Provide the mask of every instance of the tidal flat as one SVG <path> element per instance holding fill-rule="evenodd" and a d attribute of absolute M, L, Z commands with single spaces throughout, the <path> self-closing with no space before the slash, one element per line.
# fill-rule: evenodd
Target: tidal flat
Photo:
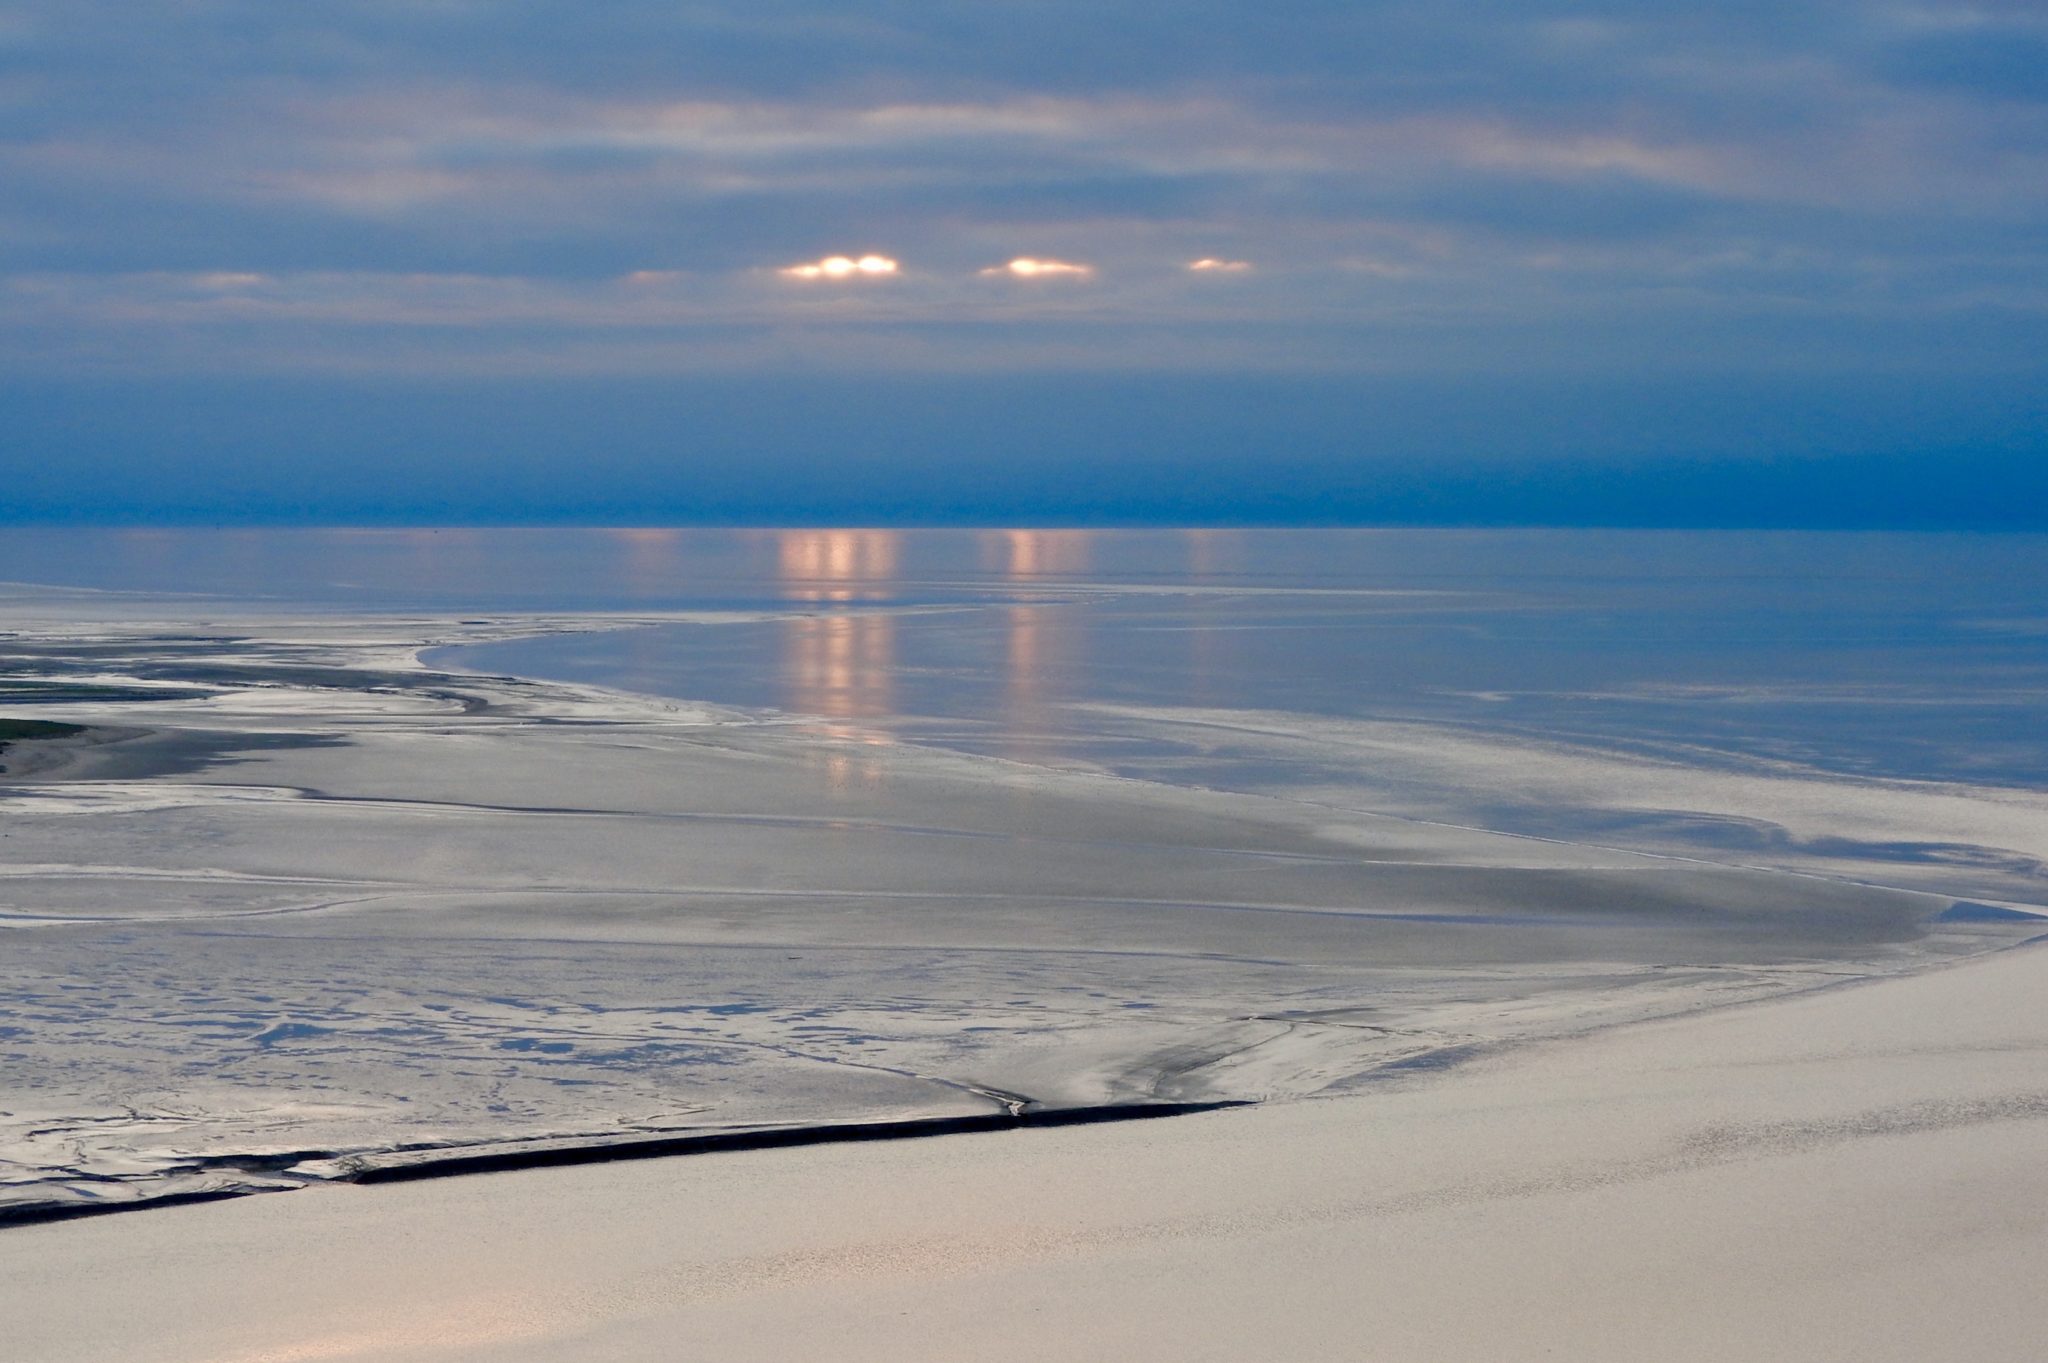
<path fill-rule="evenodd" d="M 0 1216 L 25 1221 L 104 1210 L 762 1133 L 1394 1093 L 1545 1040 L 1934 966 L 2039 935 L 2048 801 L 2010 744 L 1969 781 L 1955 735 L 1898 725 L 1886 768 L 1860 711 L 1918 706 L 1929 647 L 1860 684 L 1777 664 L 1777 683 L 1607 677 L 1632 698 L 1599 703 L 1587 678 L 1555 678 L 1500 621 L 1570 620 L 1570 593 L 1491 570 L 1486 583 L 1273 567 L 1256 543 L 1231 572 L 1143 569 L 1117 539 L 966 538 L 994 573 L 905 573 L 903 539 L 886 532 L 789 532 L 766 539 L 768 592 L 609 605 L 266 601 L 67 588 L 12 588 L 5 654 L 20 713 L 82 728 L 0 779 L 6 822 L 0 874 Z M 1958 683 L 1963 708 L 2038 705 L 2032 639 L 2003 603 L 1968 600 L 1955 636 L 2009 650 Z M 1382 654 L 1494 630 L 1490 655 L 1437 651 L 1439 671 L 1395 687 L 1340 650 L 1289 672 L 1270 638 L 1367 635 Z M 642 572 L 677 540 L 586 535 Z M 1680 742 L 1735 708 L 1756 716 L 1749 743 Z M 1802 761 L 1782 737 L 1800 711 L 1820 712 Z M 1533 683 L 1501 699 L 1496 654 Z M 1643 649 L 1689 668 L 1685 648 L 1654 638 Z M 1211 557 L 1231 547 L 1212 536 L 1173 543 Z"/>

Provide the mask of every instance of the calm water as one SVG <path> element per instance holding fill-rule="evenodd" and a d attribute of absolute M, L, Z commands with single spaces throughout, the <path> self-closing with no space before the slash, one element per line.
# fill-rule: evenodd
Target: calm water
<path fill-rule="evenodd" d="M 887 530 L 38 531 L 0 531 L 0 579 L 365 609 L 439 611 L 737 609 L 773 615 L 748 623 L 682 624 L 447 652 L 444 661 L 818 717 L 841 727 L 906 730 L 1023 757 L 1082 752 L 1097 736 L 1088 705 L 1227 708 L 1456 722 L 1495 730 L 1765 756 L 1868 774 L 2048 785 L 2048 537 L 1654 532 Z"/>

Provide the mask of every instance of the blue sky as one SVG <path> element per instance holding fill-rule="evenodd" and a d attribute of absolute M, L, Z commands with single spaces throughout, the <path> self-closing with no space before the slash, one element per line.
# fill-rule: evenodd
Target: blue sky
<path fill-rule="evenodd" d="M 2048 4 L 1462 3 L 658 3 L 0 0 L 0 463 L 13 519 L 1366 519 L 2036 523 L 2048 403 Z"/>

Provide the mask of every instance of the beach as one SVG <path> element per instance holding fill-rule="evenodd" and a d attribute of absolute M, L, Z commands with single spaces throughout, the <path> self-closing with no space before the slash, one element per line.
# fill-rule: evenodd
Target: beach
<path fill-rule="evenodd" d="M 1786 867 L 1527 836 L 1355 807 L 1045 766 L 604 688 L 433 668 L 420 655 L 449 643 L 646 626 L 626 616 L 434 618 L 332 614 L 78 623 L 11 641 L 86 734 L 50 741 L 43 766 L 9 782 L 4 971 L 11 1020 L 0 1215 L 17 1222 L 228 1193 L 270 1193 L 436 1165 L 502 1167 L 575 1149 L 864 1123 L 1309 1097 L 1542 1039 L 1853 978 L 1899 973 L 2026 939 L 2042 921 L 2021 901 L 1956 897 L 1986 887 L 1984 867 L 1914 866 L 1892 886 Z M 1952 787 L 1923 792 L 1806 777 L 1752 778 L 1785 802 L 1976 817 L 2016 858 L 2036 855 L 2042 796 Z"/>
<path fill-rule="evenodd" d="M 0 0 L 0 1363 L 2048 1363 L 2048 0 L 1833 4 L 908 4 L 898 0 L 293 4 Z"/>
<path fill-rule="evenodd" d="M 2029 1360 L 2048 1326 L 2039 1284 L 2048 1264 L 2048 1009 L 2048 952 L 2036 946 L 1908 978 L 1848 986 L 1557 1042 L 1351 1096 L 1137 1124 L 646 1161 L 306 1193 L 11 1230 L 0 1237 L 13 1347 L 46 1363 L 290 1363 L 297 1360 L 974 1359 L 1585 1359 Z"/>
<path fill-rule="evenodd" d="M 637 607 L 455 610 L 13 587 L 5 592 L 12 743 L 0 757 L 0 1300 L 27 1359 L 66 1360 L 1043 1357 L 1384 1359 L 2026 1356 L 2043 1243 L 2038 1152 L 2048 1105 L 2041 880 L 2048 812 L 2025 745 L 1968 746 L 2038 701 L 2016 678 L 2034 638 L 1957 606 L 1956 644 L 1895 651 L 1879 676 L 1863 636 L 1787 663 L 1779 626 L 1707 684 L 1577 691 L 1589 669 L 1689 665 L 1685 647 L 1638 646 L 1602 578 L 1548 662 L 1518 631 L 1561 610 L 1510 578 L 1463 590 L 1147 581 L 874 586 L 773 578 L 757 599 Z M 789 534 L 774 563 L 897 561 L 872 539 Z M 1429 667 L 1354 704 L 1351 668 L 1393 640 Z M 1479 682 L 1535 666 L 1550 689 L 1505 699 Z M 1270 661 L 1272 630 L 1312 630 L 1286 668 Z M 1725 636 L 1727 604 L 1707 589 L 1699 631 Z M 1755 737 L 1716 748 L 1683 740 L 1741 724 Z"/>

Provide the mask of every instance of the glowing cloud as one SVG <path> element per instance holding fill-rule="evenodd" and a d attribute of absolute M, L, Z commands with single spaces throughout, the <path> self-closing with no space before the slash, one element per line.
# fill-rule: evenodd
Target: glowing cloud
<path fill-rule="evenodd" d="M 1187 269 L 1194 272 L 1215 273 L 1243 273 L 1253 269 L 1249 261 L 1205 257 L 1188 263 Z"/>
<path fill-rule="evenodd" d="M 1002 266 L 990 267 L 979 272 L 986 277 L 1006 275 L 1024 278 L 1048 276 L 1089 276 L 1095 272 L 1092 266 L 1051 259 L 1019 257 Z"/>
<path fill-rule="evenodd" d="M 867 277 L 882 277 L 899 273 L 899 262 L 886 256 L 870 254 L 856 258 L 842 255 L 829 256 L 818 261 L 784 267 L 777 272 L 785 277 L 806 280 L 829 279 L 840 280 Z"/>

